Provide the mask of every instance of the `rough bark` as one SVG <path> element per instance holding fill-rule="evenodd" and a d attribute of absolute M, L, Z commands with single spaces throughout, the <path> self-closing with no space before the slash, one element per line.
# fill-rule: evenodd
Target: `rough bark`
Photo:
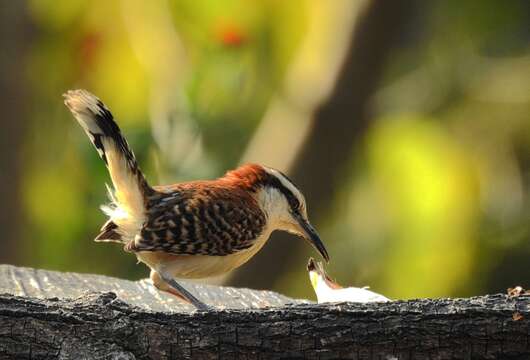
<path fill-rule="evenodd" d="M 313 359 L 350 358 L 356 359 L 530 359 L 530 297 L 509 298 L 504 295 L 487 296 L 468 299 L 420 300 L 361 305 L 350 304 L 326 305 L 306 304 L 256 310 L 225 310 L 202 313 L 156 313 L 133 307 L 118 299 L 114 293 L 102 293 L 97 295 L 86 295 L 76 300 L 22 298 L 9 295 L 0 295 L 0 358 L 65 359 L 98 358 L 153 359 L 217 359 L 221 358 L 266 359 L 282 358 Z"/>
<path fill-rule="evenodd" d="M 81 297 L 89 292 L 94 293 L 111 292 L 116 293 L 119 298 L 125 299 L 129 305 L 136 306 L 146 310 L 160 312 L 190 312 L 193 307 L 164 292 L 160 292 L 154 287 L 149 279 L 144 279 L 137 281 L 124 280 L 101 275 L 71 273 L 43 270 L 5 265 L 0 265 L 0 294 L 4 293 L 31 298 L 76 298 Z M 292 299 L 274 292 L 206 285 L 191 281 L 179 280 L 179 283 L 201 300 L 208 304 L 217 308 L 258 308 L 284 305 L 290 303 L 299 303 L 304 301 Z"/>
<path fill-rule="evenodd" d="M 501 294 L 464 299 L 429 299 L 366 304 L 297 304 L 272 307 L 216 310 L 207 312 L 195 312 L 178 307 L 173 311 L 153 311 L 146 307 L 130 305 L 136 294 L 142 297 L 142 288 L 122 287 L 123 280 L 104 278 L 102 284 L 109 284 L 112 279 L 122 291 L 119 297 L 111 292 L 85 294 L 77 298 L 50 298 L 46 300 L 28 296 L 22 297 L 9 294 L 0 295 L 0 359 L 24 358 L 37 359 L 242 359 L 441 359 L 530 359 L 530 296 L 511 297 Z M 62 295 L 67 295 L 72 282 L 64 279 L 82 280 L 88 288 L 99 287 L 99 276 L 92 275 L 70 274 L 62 278 L 59 273 L 41 271 L 38 276 L 47 276 L 50 284 L 60 285 L 57 280 L 63 281 Z M 33 287 L 42 289 L 43 283 L 39 285 L 25 283 L 24 277 L 12 272 L 22 287 Z M 228 294 L 225 288 L 217 288 L 220 294 Z M 29 274 L 30 269 L 21 269 L 21 274 Z M 231 289 L 231 297 L 240 290 Z M 11 291 L 4 286 L 0 291 Z M 262 293 L 265 299 L 271 293 Z"/>

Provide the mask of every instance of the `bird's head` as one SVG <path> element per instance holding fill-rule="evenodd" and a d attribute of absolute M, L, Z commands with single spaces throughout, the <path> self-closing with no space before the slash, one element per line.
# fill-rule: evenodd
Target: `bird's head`
<path fill-rule="evenodd" d="M 325 260 L 329 262 L 329 255 L 317 232 L 308 220 L 306 202 L 304 196 L 294 183 L 283 173 L 275 169 L 259 165 L 251 164 L 245 165 L 227 174 L 227 176 L 235 176 L 243 180 L 255 195 L 255 198 L 262 211 L 266 214 L 268 223 L 271 229 L 287 231 L 302 237 L 312 244 Z"/>

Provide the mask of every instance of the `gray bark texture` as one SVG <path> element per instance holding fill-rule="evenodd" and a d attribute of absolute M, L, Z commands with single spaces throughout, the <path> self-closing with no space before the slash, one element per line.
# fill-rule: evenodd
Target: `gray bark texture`
<path fill-rule="evenodd" d="M 3 266 L 0 294 L 0 358 L 53 359 L 346 359 L 530 359 L 530 296 L 491 295 L 464 299 L 428 299 L 365 304 L 317 304 L 295 301 L 288 305 L 289 299 L 273 293 L 247 290 L 243 298 L 257 298 L 241 306 L 220 308 L 210 312 L 197 312 L 185 307 L 162 311 L 152 310 L 149 304 L 142 306 L 135 305 L 134 300 L 153 290 L 133 282 L 92 275 L 66 274 Z M 122 290 L 119 296 L 114 292 L 89 292 L 75 298 L 67 296 L 73 278 L 75 285 L 80 280 L 95 288 L 105 284 Z M 22 287 L 39 292 L 47 286 L 62 286 L 61 298 L 42 298 L 14 295 Z M 224 296 L 236 296 L 240 290 L 218 287 L 207 287 L 206 293 L 216 293 L 219 306 Z M 282 305 L 250 307 L 273 297 L 272 303 L 283 301 Z M 18 280 L 18 288 L 10 289 L 11 280 L 4 281 L 6 276 Z M 23 283 L 32 279 L 41 283 Z"/>

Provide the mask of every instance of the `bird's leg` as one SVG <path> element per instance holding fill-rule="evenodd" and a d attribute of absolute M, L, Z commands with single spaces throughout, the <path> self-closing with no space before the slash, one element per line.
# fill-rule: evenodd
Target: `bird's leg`
<path fill-rule="evenodd" d="M 199 310 L 207 311 L 208 310 L 212 310 L 212 308 L 199 300 L 193 295 L 183 287 L 179 284 L 172 278 L 166 278 L 162 276 L 163 280 L 174 290 L 170 292 L 174 294 L 177 293 L 179 297 L 190 303 L 194 306 Z"/>
<path fill-rule="evenodd" d="M 199 300 L 192 294 L 179 284 L 168 274 L 162 271 L 156 271 L 152 270 L 151 277 L 155 286 L 161 290 L 166 291 L 179 298 L 186 302 L 190 303 L 194 306 L 199 310 L 210 310 L 213 308 Z"/>

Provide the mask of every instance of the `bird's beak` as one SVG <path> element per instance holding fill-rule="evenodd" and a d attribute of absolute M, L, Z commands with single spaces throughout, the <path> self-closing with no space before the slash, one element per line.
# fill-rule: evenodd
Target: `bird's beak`
<path fill-rule="evenodd" d="M 295 217 L 300 227 L 301 232 L 303 237 L 312 244 L 315 248 L 322 256 L 328 263 L 329 261 L 329 256 L 327 251 L 325 247 L 318 234 L 311 224 L 299 214 L 296 214 Z"/>

